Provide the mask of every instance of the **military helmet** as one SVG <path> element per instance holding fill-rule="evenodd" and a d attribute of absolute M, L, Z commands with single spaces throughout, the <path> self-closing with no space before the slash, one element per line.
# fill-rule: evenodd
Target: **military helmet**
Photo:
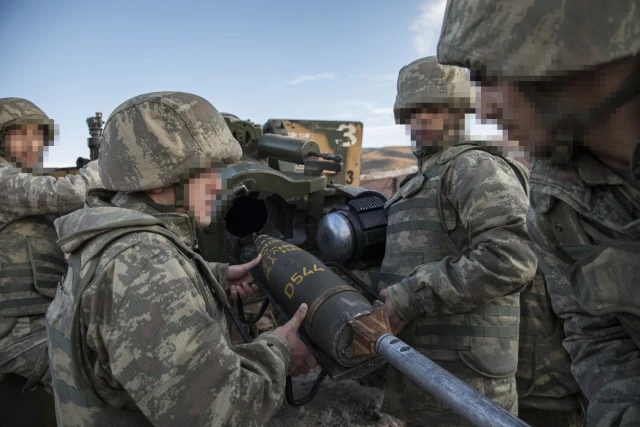
<path fill-rule="evenodd" d="M 553 142 L 551 158 L 555 163 L 564 164 L 580 149 L 585 149 L 583 139 L 587 131 L 640 93 L 640 72 L 634 71 L 617 90 L 597 105 L 581 112 L 556 110 L 545 105 L 544 92 L 537 87 L 536 82 L 567 75 L 633 56 L 640 52 L 640 0 L 595 1 L 583 2 L 564 0 L 503 1 L 499 0 L 449 0 L 447 6 L 437 51 L 441 63 L 471 68 L 473 80 L 488 81 L 497 78 L 515 81 L 548 123 Z M 634 177 L 640 181 L 640 166 L 634 166 L 635 161 L 630 164 Z M 636 152 L 640 153 L 640 145 Z"/>
<path fill-rule="evenodd" d="M 596 66 L 634 55 L 640 51 L 640 0 L 593 1 L 585 2 L 563 0 L 504 1 L 500 0 L 449 0 L 447 6 L 437 50 L 438 58 L 441 63 L 466 67 L 491 76 L 519 80 L 531 80 L 562 75 Z"/>
<path fill-rule="evenodd" d="M 105 123 L 99 160 L 100 173 L 104 188 L 115 191 L 134 192 L 166 187 L 193 176 L 197 171 L 208 170 L 218 164 L 236 163 L 243 153 L 240 145 L 233 137 L 220 113 L 205 99 L 197 95 L 181 92 L 155 92 L 137 96 L 123 103 L 114 110 Z"/>
<path fill-rule="evenodd" d="M 438 64 L 436 56 L 431 56 L 416 60 L 405 66 L 400 70 L 397 83 L 397 94 L 394 106 L 394 115 L 397 123 L 406 123 L 411 113 L 428 106 L 453 108 L 469 112 L 473 111 L 474 98 L 466 70 L 462 68 Z"/>
<path fill-rule="evenodd" d="M 22 98 L 0 98 L 0 156 L 4 156 L 4 138 L 8 129 L 14 126 L 33 123 L 45 126 L 44 133 L 45 146 L 54 143 L 54 121 L 47 116 L 43 111 L 32 102 Z"/>

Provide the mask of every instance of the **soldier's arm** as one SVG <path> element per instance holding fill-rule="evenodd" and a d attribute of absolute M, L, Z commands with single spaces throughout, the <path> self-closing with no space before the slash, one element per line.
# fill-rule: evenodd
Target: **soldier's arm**
<path fill-rule="evenodd" d="M 106 346 L 113 376 L 127 391 L 140 409 L 154 425 L 263 425 L 280 406 L 284 397 L 285 377 L 290 361 L 289 345 L 274 333 L 265 333 L 251 343 L 232 347 L 227 343 L 225 325 L 217 323 L 205 310 L 205 302 L 197 291 L 198 286 L 207 285 L 193 283 L 174 254 L 165 252 L 153 257 L 129 282 L 120 285 L 114 284 L 114 288 L 127 290 L 114 315 L 115 320 L 107 334 Z"/>
<path fill-rule="evenodd" d="M 0 197 L 2 201 L 2 209 L 3 221 L 8 222 L 16 218 L 35 215 L 50 214 L 64 214 L 83 207 L 85 192 L 92 187 L 101 187 L 101 183 L 97 161 L 93 161 L 83 168 L 79 169 L 77 174 L 58 178 L 50 176 L 38 176 L 24 172 L 8 163 L 0 163 Z"/>
<path fill-rule="evenodd" d="M 227 281 L 227 277 L 229 269 L 229 264 L 225 263 L 209 262 L 208 265 L 217 281 L 224 287 Z"/>
<path fill-rule="evenodd" d="M 573 289 L 569 279 L 571 265 L 558 257 L 539 227 L 535 213 L 531 209 L 528 214 L 528 223 L 532 241 L 547 282 L 548 289 L 554 310 L 564 321 L 565 338 L 563 344 L 572 359 L 571 371 L 589 402 L 587 410 L 587 423 L 594 426 L 627 425 L 637 425 L 640 421 L 640 350 L 616 315 L 592 316 L 581 308 L 573 294 Z M 602 286 L 611 286 L 615 284 L 606 283 Z"/>
<path fill-rule="evenodd" d="M 408 322 L 423 314 L 434 315 L 466 312 L 506 295 L 517 291 L 528 283 L 534 276 L 537 265 L 536 258 L 530 246 L 526 225 L 527 198 L 519 181 L 508 165 L 502 160 L 494 161 L 489 158 L 489 154 L 474 152 L 457 158 L 444 177 L 442 193 L 454 206 L 469 235 L 470 249 L 468 255 L 447 257 L 440 261 L 418 266 L 407 278 L 387 289 L 396 311 L 403 321 Z"/>

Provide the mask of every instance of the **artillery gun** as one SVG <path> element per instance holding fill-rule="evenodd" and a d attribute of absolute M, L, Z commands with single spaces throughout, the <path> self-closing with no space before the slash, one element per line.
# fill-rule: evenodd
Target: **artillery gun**
<path fill-rule="evenodd" d="M 226 167 L 227 198 L 218 204 L 210 226 L 198 232 L 198 249 L 204 258 L 210 261 L 237 263 L 247 262 L 258 255 L 252 237 L 254 233 L 264 234 L 284 241 L 320 256 L 317 238 L 320 223 L 326 214 L 338 209 L 349 210 L 355 217 L 358 240 L 352 245 L 355 256 L 349 268 L 365 268 L 381 261 L 384 249 L 384 232 L 387 217 L 382 211 L 386 199 L 382 194 L 347 185 L 350 180 L 349 175 L 344 173 L 345 156 L 349 156 L 359 176 L 359 158 L 353 159 L 354 147 L 360 152 L 361 142 L 349 147 L 335 146 L 333 151 L 327 149 L 327 141 L 340 135 L 343 127 L 355 128 L 357 138 L 362 134 L 362 124 L 320 121 L 284 120 L 271 119 L 263 127 L 228 113 L 222 113 L 233 135 L 242 147 L 243 155 L 239 162 Z M 248 328 L 244 332 L 245 340 L 278 325 L 277 314 L 261 295 L 244 302 L 238 301 L 236 323 L 245 323 Z M 233 342 L 242 342 L 242 337 L 237 333 L 245 327 L 240 324 L 238 330 L 231 328 Z M 301 137 L 289 137 L 289 129 L 306 130 L 310 132 L 291 132 Z M 326 143 L 322 146 L 315 139 Z M 365 217 L 359 221 L 359 213 Z"/>
<path fill-rule="evenodd" d="M 318 254 L 316 238 L 318 226 L 325 214 L 347 204 L 351 200 L 361 200 L 358 206 L 362 211 L 382 210 L 386 198 L 379 193 L 353 186 L 358 180 L 350 175 L 359 175 L 360 158 L 354 158 L 354 153 L 361 153 L 362 123 L 270 119 L 263 127 L 228 113 L 222 113 L 232 133 L 242 147 L 243 155 L 239 162 L 228 166 L 226 172 L 229 195 L 214 215 L 212 224 L 199 235 L 199 248 L 204 258 L 221 262 L 243 262 L 256 254 L 251 235 L 257 233 L 270 235 Z M 383 223 L 363 225 L 360 252 L 360 267 L 375 262 L 373 252 L 382 254 L 384 235 L 369 236 L 368 230 L 386 225 L 386 218 Z M 353 130 L 358 142 L 353 145 L 328 147 L 328 141 L 342 135 L 345 128 Z M 345 160 L 352 169 L 344 171 Z"/>
<path fill-rule="evenodd" d="M 104 123 L 102 119 L 102 112 L 96 112 L 94 116 L 86 119 L 86 122 L 89 128 L 90 136 L 87 141 L 88 146 L 90 151 L 90 155 L 89 159 L 82 157 L 77 158 L 75 167 L 68 167 L 58 168 L 48 171 L 48 174 L 57 177 L 61 177 L 70 174 L 76 174 L 78 169 L 84 166 L 92 160 L 97 160 L 99 155 L 100 143 L 103 131 L 102 127 Z"/>
<path fill-rule="evenodd" d="M 309 312 L 299 333 L 323 368 L 311 391 L 300 400 L 294 397 L 291 379 L 287 378 L 287 402 L 293 405 L 301 405 L 312 399 L 326 375 L 335 380 L 357 379 L 389 363 L 476 425 L 521 426 L 525 424 L 391 334 L 384 305 L 376 301 L 377 293 L 349 272 L 379 265 L 384 254 L 387 218 L 384 206 L 387 198 L 380 193 L 353 186 L 359 184 L 362 123 L 349 123 L 271 119 L 263 127 L 224 112 L 225 121 L 244 151 L 241 161 L 226 168 L 227 195 L 217 206 L 210 226 L 199 232 L 197 250 L 209 261 L 239 263 L 247 261 L 262 253 L 262 264 L 251 272 L 266 295 L 258 310 L 248 317 L 243 302 L 238 300 L 236 310 L 227 306 L 227 311 L 245 341 L 252 339 L 246 326 L 258 322 L 270 306 L 286 321 L 302 301 L 309 305 Z M 101 113 L 89 119 L 91 159 L 97 158 L 102 122 Z M 76 168 L 59 168 L 54 174 L 73 173 L 87 161 L 79 157 Z M 330 148 L 330 140 L 343 142 Z M 345 158 L 350 159 L 345 170 Z M 358 139 L 351 145 L 351 137 Z"/>
<path fill-rule="evenodd" d="M 262 253 L 262 264 L 251 271 L 266 297 L 257 312 L 250 319 L 246 315 L 242 301 L 238 300 L 235 312 L 230 306 L 227 311 L 246 342 L 252 340 L 245 325 L 257 322 L 270 306 L 286 321 L 303 301 L 310 307 L 299 334 L 322 368 L 310 392 L 298 400 L 294 395 L 291 379 L 287 377 L 286 400 L 295 407 L 311 400 L 327 376 L 336 381 L 360 378 L 390 363 L 460 414 L 477 425 L 522 426 L 526 424 L 391 334 L 384 305 L 377 300 L 377 293 L 351 273 L 352 269 L 361 270 L 380 264 L 384 253 L 387 219 L 383 194 L 332 182 L 324 171 L 341 172 L 342 159 L 339 155 L 321 152 L 316 141 L 282 135 L 283 121 L 268 121 L 263 128 L 224 113 L 230 129 L 243 148 L 244 155 L 239 162 L 227 167 L 228 199 L 219 206 L 210 226 L 201 232 L 198 240 L 203 258 L 213 261 L 245 262 Z M 301 171 L 284 170 L 280 162 L 303 166 Z"/>

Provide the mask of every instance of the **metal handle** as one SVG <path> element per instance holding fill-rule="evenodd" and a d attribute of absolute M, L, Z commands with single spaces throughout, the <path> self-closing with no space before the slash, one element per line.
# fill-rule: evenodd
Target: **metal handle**
<path fill-rule="evenodd" d="M 378 339 L 376 347 L 378 354 L 436 398 L 475 425 L 479 426 L 504 427 L 527 427 L 527 424 L 438 365 L 393 335 L 385 334 Z"/>

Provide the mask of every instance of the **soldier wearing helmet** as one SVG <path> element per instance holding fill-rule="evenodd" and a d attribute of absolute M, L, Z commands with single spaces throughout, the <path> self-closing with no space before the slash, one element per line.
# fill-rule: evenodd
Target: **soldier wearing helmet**
<path fill-rule="evenodd" d="M 260 261 L 260 257 L 239 267 L 205 262 L 195 250 L 197 228 L 208 226 L 213 212 L 226 199 L 224 164 L 237 162 L 243 152 L 219 113 L 209 102 L 199 96 L 180 92 L 155 92 L 134 97 L 117 107 L 105 124 L 99 163 L 105 190 L 88 192 L 86 207 L 55 221 L 62 249 L 69 255 L 70 267 L 46 316 L 57 413 L 58 425 L 263 425 L 282 403 L 286 374 L 306 373 L 316 362 L 297 336 L 297 329 L 307 312 L 304 305 L 289 323 L 244 345 L 231 346 L 224 317 L 229 283 L 249 280 L 248 270 Z"/>
<path fill-rule="evenodd" d="M 31 174 L 40 168 L 45 147 L 54 143 L 54 123 L 43 111 L 30 101 L 19 98 L 1 98 L 0 103 L 0 225 L 0 240 L 2 247 L 0 256 L 0 394 L 14 396 L 38 386 L 38 392 L 21 394 L 19 405 L 8 404 L 0 415 L 0 424 L 13 424 L 18 423 L 35 424 L 42 423 L 42 406 L 38 398 L 52 399 L 40 390 L 52 393 L 46 348 L 45 312 L 54 295 L 57 284 L 66 270 L 65 257 L 56 243 L 57 238 L 53 222 L 57 215 L 65 214 L 82 207 L 85 193 L 89 186 L 100 185 L 96 161 L 80 171 L 77 175 L 59 179 Z M 13 413 L 13 408 L 22 406 L 22 410 Z"/>
<path fill-rule="evenodd" d="M 439 65 L 434 56 L 411 62 L 400 70 L 395 111 L 397 123 L 407 125 L 417 148 L 418 172 L 403 182 L 400 189 L 388 202 L 388 223 L 385 256 L 378 275 L 379 297 L 386 304 L 392 329 L 415 348 L 508 410 L 517 413 L 517 398 L 514 374 L 517 366 L 519 305 L 518 292 L 533 278 L 537 263 L 528 239 L 525 220 L 527 197 L 523 185 L 525 179 L 519 168 L 487 148 L 464 138 L 464 114 L 474 110 L 469 81 L 464 69 Z M 393 368 L 388 368 L 386 375 L 384 411 L 405 420 L 411 425 L 467 425 L 466 421 L 434 399 Z"/>
<path fill-rule="evenodd" d="M 481 114 L 496 119 L 509 134 L 525 144 L 534 160 L 531 175 L 531 205 L 528 214 L 528 227 L 546 279 L 553 309 L 563 320 L 566 337 L 563 343 L 572 360 L 571 371 L 588 400 L 587 425 L 640 425 L 640 299 L 637 286 L 640 269 L 640 78 L 640 1 L 622 0 L 614 2 L 581 2 L 542 0 L 515 2 L 457 0 L 448 4 L 438 49 L 440 62 L 469 67 L 481 87 Z"/>

